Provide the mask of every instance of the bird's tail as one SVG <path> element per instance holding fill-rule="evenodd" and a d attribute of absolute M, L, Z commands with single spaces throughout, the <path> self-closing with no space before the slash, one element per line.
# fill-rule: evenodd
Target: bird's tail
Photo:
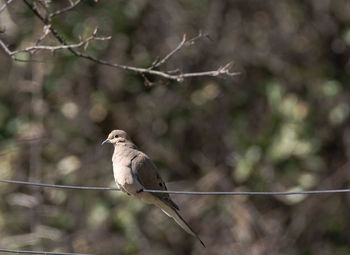
<path fill-rule="evenodd" d="M 193 236 L 197 238 L 203 246 L 204 247 L 206 247 L 204 243 L 200 238 L 197 233 L 195 233 L 193 229 L 190 226 L 182 217 L 177 210 L 174 209 L 169 206 L 163 202 L 160 203 L 156 205 L 166 214 L 170 217 L 174 219 L 176 223 L 188 233 Z"/>

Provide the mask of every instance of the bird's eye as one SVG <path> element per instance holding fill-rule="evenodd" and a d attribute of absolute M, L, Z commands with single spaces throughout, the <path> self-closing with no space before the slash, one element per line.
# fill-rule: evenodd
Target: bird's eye
<path fill-rule="evenodd" d="M 114 138 L 118 138 L 118 134 L 117 133 L 114 137 Z"/>

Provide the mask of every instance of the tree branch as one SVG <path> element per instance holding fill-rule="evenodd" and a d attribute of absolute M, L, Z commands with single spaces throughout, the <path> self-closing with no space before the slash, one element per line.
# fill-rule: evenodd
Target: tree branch
<path fill-rule="evenodd" d="M 62 9 L 61 9 L 49 14 L 48 18 L 51 20 L 51 18 L 57 15 L 59 15 L 71 10 L 72 9 L 78 5 L 81 1 L 82 0 L 77 0 L 77 1 L 73 3 L 72 1 L 71 5 Z"/>
<path fill-rule="evenodd" d="M 42 50 L 54 51 L 59 50 L 71 48 L 78 48 L 83 46 L 86 47 L 90 41 L 95 40 L 108 40 L 112 38 L 110 37 L 96 37 L 95 35 L 95 31 L 94 34 L 84 40 L 81 40 L 79 43 L 67 45 L 48 46 L 46 45 L 37 45 L 31 46 L 26 48 L 13 51 L 9 50 L 7 46 L 0 39 L 0 45 L 5 51 L 9 56 L 13 56 L 19 53 L 24 52 L 31 54 L 35 51 Z"/>
<path fill-rule="evenodd" d="M 0 7 L 0 14 L 10 3 L 14 0 L 5 0 L 5 4 L 2 4 L 4 5 Z"/>
<path fill-rule="evenodd" d="M 163 59 L 154 61 L 149 69 L 153 69 L 158 67 L 163 64 L 172 56 L 179 51 L 185 46 L 192 45 L 196 42 L 195 41 L 203 37 L 208 37 L 208 35 L 206 34 L 204 34 L 200 31 L 198 35 L 188 40 L 186 40 L 186 34 L 183 35 L 183 39 L 182 40 L 177 46 L 177 47 L 164 57 Z"/>
<path fill-rule="evenodd" d="M 191 77 L 208 76 L 234 76 L 239 75 L 239 73 L 230 71 L 232 64 L 230 63 L 211 71 L 196 72 L 182 73 L 179 69 L 166 71 L 153 70 L 156 68 L 164 64 L 175 54 L 181 50 L 184 46 L 191 45 L 197 40 L 203 37 L 209 37 L 205 34 L 199 33 L 196 37 L 186 40 L 185 34 L 178 46 L 160 60 L 156 60 L 149 68 L 142 68 L 114 63 L 88 55 L 78 50 L 79 47 L 88 45 L 89 41 L 94 40 L 107 40 L 111 37 L 96 37 L 94 31 L 94 35 L 76 44 L 68 44 L 61 34 L 51 25 L 51 18 L 55 16 L 71 10 L 79 4 L 81 0 L 77 0 L 69 6 L 54 12 L 45 16 L 38 11 L 36 7 L 32 4 L 30 0 L 23 0 L 24 2 L 29 8 L 42 22 L 45 28 L 44 31 L 44 35 L 38 39 L 37 44 L 47 35 L 48 31 L 56 38 L 61 45 L 55 46 L 49 46 L 37 45 L 14 51 L 9 50 L 7 46 L 0 40 L 0 45 L 10 57 L 18 53 L 25 52 L 33 53 L 37 50 L 48 50 L 52 51 L 66 49 L 70 51 L 74 55 L 78 57 L 83 58 L 96 63 L 124 70 L 138 73 L 142 75 L 147 74 L 158 76 L 167 79 L 182 82 L 187 78 Z"/>

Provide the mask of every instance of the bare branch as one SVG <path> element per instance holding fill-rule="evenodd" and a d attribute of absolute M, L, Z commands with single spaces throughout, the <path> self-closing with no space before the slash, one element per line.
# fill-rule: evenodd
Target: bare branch
<path fill-rule="evenodd" d="M 43 41 L 50 32 L 50 28 L 49 30 L 50 25 L 44 25 L 43 30 L 43 35 L 36 41 L 35 45 L 39 45 L 41 42 L 42 41 Z"/>
<path fill-rule="evenodd" d="M 155 61 L 150 68 L 151 69 L 158 67 L 163 64 L 173 55 L 177 52 L 185 45 L 186 41 L 186 34 L 184 34 L 183 37 L 182 41 L 179 43 L 177 47 L 162 59 L 158 61 Z"/>
<path fill-rule="evenodd" d="M 0 45 L 9 56 L 11 56 L 12 52 L 12 51 L 8 49 L 8 47 L 4 44 L 2 40 L 0 40 Z"/>
<path fill-rule="evenodd" d="M 78 57 L 83 58 L 96 63 L 128 71 L 132 71 L 141 74 L 148 74 L 158 76 L 163 78 L 180 82 L 184 81 L 184 78 L 204 76 L 213 76 L 213 77 L 222 75 L 227 76 L 235 76 L 240 73 L 232 72 L 230 70 L 232 64 L 230 63 L 220 67 L 218 69 L 211 71 L 198 72 L 182 73 L 179 69 L 166 71 L 162 71 L 154 70 L 155 67 L 158 67 L 166 62 L 172 56 L 185 46 L 193 44 L 198 39 L 204 36 L 207 37 L 209 36 L 200 32 L 196 37 L 186 40 L 185 35 L 179 45 L 162 59 L 154 61 L 151 67 L 147 68 L 141 68 L 114 63 L 91 56 L 76 49 L 82 46 L 86 47 L 91 40 L 106 40 L 110 38 L 106 37 L 96 37 L 96 30 L 91 37 L 76 44 L 68 44 L 56 29 L 54 29 L 50 22 L 50 17 L 61 14 L 74 8 L 81 1 L 77 1 L 71 4 L 72 5 L 48 15 L 48 18 L 41 14 L 29 0 L 23 0 L 24 2 L 31 10 L 42 22 L 51 33 L 58 41 L 62 45 L 54 46 L 42 46 L 38 45 L 29 47 L 25 49 L 14 51 L 9 50 L 1 40 L 0 45 L 8 55 L 12 56 L 20 52 L 30 52 L 37 50 L 49 50 L 53 51 L 61 49 L 67 49 L 74 55 Z M 157 84 L 157 82 L 153 83 L 145 81 L 148 84 Z"/>
<path fill-rule="evenodd" d="M 77 0 L 77 1 L 73 3 L 74 2 L 70 1 L 71 5 L 62 9 L 61 9 L 49 14 L 48 18 L 50 19 L 55 16 L 58 15 L 62 14 L 68 11 L 69 11 L 78 5 L 81 1 L 82 0 Z"/>
<path fill-rule="evenodd" d="M 131 66 L 122 65 L 95 58 L 91 56 L 78 52 L 77 56 L 88 59 L 97 63 L 125 70 L 131 71 L 142 74 L 150 74 L 162 77 L 167 79 L 179 81 L 177 82 L 183 82 L 185 78 L 203 76 L 210 76 L 215 77 L 221 75 L 236 76 L 241 74 L 238 72 L 230 72 L 229 67 L 230 69 L 231 63 L 228 64 L 223 67 L 219 67 L 218 69 L 213 71 L 199 72 L 184 73 L 176 74 L 169 74 L 166 72 L 159 71 L 155 70 L 152 70 L 148 68 L 139 68 Z"/>
<path fill-rule="evenodd" d="M 193 45 L 195 42 L 196 41 L 201 38 L 204 37 L 205 37 L 211 41 L 213 41 L 207 33 L 203 34 L 202 31 L 199 31 L 199 34 L 196 36 L 190 39 L 186 42 L 186 44 L 191 45 Z"/>
<path fill-rule="evenodd" d="M 242 74 L 239 72 L 230 72 L 230 70 L 232 66 L 232 61 L 224 66 L 219 67 L 217 70 L 213 71 L 199 72 L 191 73 L 187 73 L 176 75 L 171 75 L 177 78 L 175 79 L 180 82 L 182 82 L 185 78 L 203 76 L 210 76 L 215 77 L 220 75 L 235 76 Z"/>
<path fill-rule="evenodd" d="M 5 4 L 4 5 L 0 7 L 0 13 L 14 0 L 6 0 L 8 1 L 5 0 Z"/>
<path fill-rule="evenodd" d="M 110 37 L 96 37 L 93 33 L 93 35 L 89 37 L 84 40 L 81 40 L 79 43 L 67 45 L 50 46 L 42 45 L 37 45 L 31 46 L 26 48 L 13 51 L 9 50 L 7 46 L 0 39 L 0 46 L 6 51 L 8 55 L 12 56 L 22 52 L 27 52 L 32 55 L 33 51 L 44 50 L 54 51 L 59 50 L 73 48 L 78 48 L 87 45 L 90 41 L 95 40 L 108 40 L 112 38 Z"/>
<path fill-rule="evenodd" d="M 182 39 L 181 41 L 174 50 L 173 50 L 162 59 L 160 60 L 156 60 L 154 61 L 149 69 L 153 69 L 158 67 L 163 64 L 172 56 L 180 50 L 185 46 L 193 45 L 195 42 L 197 40 L 203 37 L 208 37 L 208 35 L 206 34 L 204 34 L 200 31 L 198 35 L 188 40 L 186 40 L 186 34 L 184 34 Z"/>

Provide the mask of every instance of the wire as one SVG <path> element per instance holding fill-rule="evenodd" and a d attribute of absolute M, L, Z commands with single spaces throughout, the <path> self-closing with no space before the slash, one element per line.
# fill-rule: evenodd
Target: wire
<path fill-rule="evenodd" d="M 105 190 L 109 191 L 112 190 L 116 191 L 120 191 L 121 190 L 117 188 L 103 187 L 98 187 L 80 186 L 62 185 L 48 184 L 32 182 L 20 181 L 12 180 L 8 180 L 0 179 L 0 182 L 4 183 L 17 184 L 28 185 L 32 186 L 49 187 L 54 188 L 71 189 L 90 190 Z"/>
<path fill-rule="evenodd" d="M 302 191 L 298 191 L 276 192 L 275 191 L 269 192 L 252 192 L 248 191 L 246 192 L 242 191 L 232 192 L 205 192 L 185 191 L 178 191 L 156 190 L 144 190 L 145 192 L 156 193 L 163 193 L 176 194 L 197 195 L 292 195 L 313 194 L 320 194 L 341 193 L 350 193 L 350 189 L 339 189 L 335 190 L 318 190 Z"/>
<path fill-rule="evenodd" d="M 152 190 L 144 189 L 143 192 L 158 193 L 178 194 L 189 195 L 292 195 L 315 194 L 321 194 L 344 193 L 350 193 L 350 189 L 321 190 L 297 191 L 291 191 L 281 192 L 277 191 L 267 192 L 253 192 L 249 191 L 245 192 L 246 191 L 228 192 L 208 192 L 186 191 L 182 191 L 160 190 Z M 46 187 L 55 188 L 72 189 L 89 190 L 98 190 L 117 191 L 121 191 L 118 188 L 102 187 L 77 186 L 63 185 L 48 184 L 32 182 L 21 181 L 9 180 L 0 179 L 0 182 L 4 183 L 19 184 L 34 186 Z"/>
<path fill-rule="evenodd" d="M 0 252 L 10 253 L 27 254 L 42 254 L 59 255 L 92 255 L 94 254 L 89 254 L 73 253 L 55 252 L 49 252 L 39 251 L 21 250 L 4 249 L 0 249 Z"/>

